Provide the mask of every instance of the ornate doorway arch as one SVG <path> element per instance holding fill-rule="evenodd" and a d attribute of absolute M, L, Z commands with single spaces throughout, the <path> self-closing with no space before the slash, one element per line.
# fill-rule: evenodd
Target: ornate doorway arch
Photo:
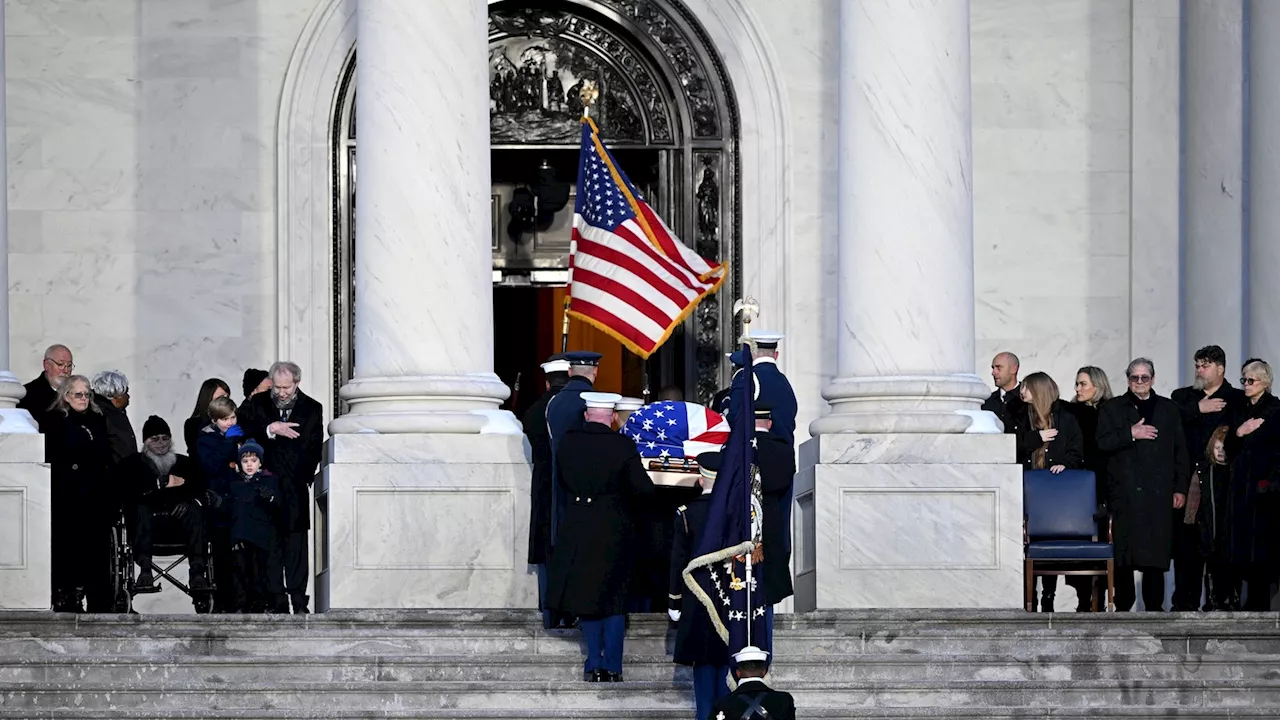
<path fill-rule="evenodd" d="M 489 17 L 491 145 L 495 151 L 528 151 L 538 153 L 577 148 L 580 104 L 575 104 L 581 81 L 594 79 L 603 90 L 594 114 L 605 138 L 615 150 L 643 149 L 656 151 L 660 211 L 681 237 L 702 255 L 730 262 L 731 276 L 721 293 L 706 300 L 687 323 L 684 365 L 698 379 L 694 391 L 705 403 L 721 385 L 722 349 L 736 340 L 730 308 L 741 291 L 741 238 L 737 108 L 727 73 L 701 27 L 679 0 L 567 0 L 533 5 L 525 0 L 491 0 Z M 338 388 L 350 378 L 353 366 L 354 199 L 358 186 L 355 170 L 358 119 L 355 115 L 355 49 L 341 72 L 331 132 L 334 199 L 333 262 L 335 269 L 333 386 Z M 567 228 L 556 238 L 550 237 L 522 261 L 503 251 L 501 197 L 495 193 L 494 254 L 495 277 L 522 262 L 529 264 L 517 270 L 567 268 Z"/>
<path fill-rule="evenodd" d="M 741 0 L 559 0 L 553 3 L 491 0 L 490 40 L 569 33 L 579 46 L 611 59 L 622 71 L 630 99 L 661 101 L 642 108 L 643 147 L 665 147 L 677 161 L 664 191 L 670 206 L 662 208 L 686 242 L 733 264 L 727 289 L 694 320 L 700 393 L 712 391 L 721 379 L 721 347 L 736 340 L 737 329 L 728 309 L 742 292 L 744 273 L 753 293 L 772 308 L 786 309 L 785 279 L 790 232 L 783 160 L 786 142 L 781 96 L 768 49 Z M 290 62 L 281 103 L 278 173 L 278 334 L 281 355 L 298 360 L 310 371 L 309 390 L 321 398 L 334 398 L 350 366 L 341 360 L 350 347 L 342 338 L 350 295 L 344 258 L 351 228 L 343 228 L 345 206 L 349 204 L 352 138 L 345 134 L 355 121 L 345 109 L 354 90 L 351 80 L 355 48 L 355 0 L 324 0 L 311 17 Z M 730 82 L 730 73 L 741 82 L 749 139 L 744 151 L 737 93 Z M 743 166 L 756 178 L 743 202 Z M 622 148 L 637 136 L 619 131 L 612 143 Z M 776 313 L 773 327 L 785 330 L 785 312 Z"/>

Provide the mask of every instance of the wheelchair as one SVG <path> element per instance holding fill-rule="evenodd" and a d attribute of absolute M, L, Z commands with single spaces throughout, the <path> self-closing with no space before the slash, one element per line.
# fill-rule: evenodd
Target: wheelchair
<path fill-rule="evenodd" d="M 191 598 L 196 614 L 207 614 L 213 612 L 216 586 L 214 565 L 212 561 L 212 543 L 206 539 L 206 558 L 211 558 L 206 564 L 207 589 L 195 591 L 172 575 L 172 571 L 187 559 L 185 542 L 172 542 L 178 538 L 167 536 L 161 529 L 163 525 L 158 524 L 156 536 L 153 540 L 151 566 L 157 584 L 149 588 L 139 588 L 136 583 L 136 564 L 133 558 L 133 548 L 129 542 L 126 520 L 122 509 L 111 531 L 112 612 L 133 614 L 132 603 L 136 595 L 160 592 L 162 588 L 160 581 L 164 580 Z M 164 567 L 157 563 L 158 558 L 175 558 Z"/>

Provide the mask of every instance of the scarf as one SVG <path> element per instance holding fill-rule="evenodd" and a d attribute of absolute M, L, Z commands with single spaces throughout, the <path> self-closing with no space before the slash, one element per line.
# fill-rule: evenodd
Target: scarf
<path fill-rule="evenodd" d="M 299 395 L 299 391 L 295 391 L 291 397 L 286 401 L 280 399 L 273 391 L 271 394 L 272 401 L 278 412 L 282 421 L 287 421 L 298 400 Z"/>
<path fill-rule="evenodd" d="M 1154 392 L 1150 393 L 1145 400 L 1138 398 L 1132 391 L 1125 393 L 1134 404 L 1143 420 L 1149 425 L 1153 425 L 1153 418 L 1156 405 L 1156 396 Z"/>

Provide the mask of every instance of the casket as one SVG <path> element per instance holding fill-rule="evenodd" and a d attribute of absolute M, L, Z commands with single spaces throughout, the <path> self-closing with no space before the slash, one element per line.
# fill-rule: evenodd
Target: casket
<path fill-rule="evenodd" d="M 651 479 L 658 487 L 695 487 L 699 476 L 699 467 L 695 458 L 701 453 L 719 450 L 728 439 L 729 425 L 722 415 L 699 404 L 679 401 L 659 401 L 642 407 L 631 414 L 620 432 L 629 436 L 635 443 Z"/>

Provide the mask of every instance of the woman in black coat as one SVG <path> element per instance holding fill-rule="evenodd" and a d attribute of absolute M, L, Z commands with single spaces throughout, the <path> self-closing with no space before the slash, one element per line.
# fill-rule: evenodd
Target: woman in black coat
<path fill-rule="evenodd" d="M 89 380 L 83 376 L 71 375 L 59 389 L 46 431 L 46 461 L 50 464 L 52 494 L 51 533 L 52 605 L 55 612 L 84 612 L 82 600 L 87 597 L 89 612 L 109 612 L 113 610 L 110 577 L 111 529 L 120 511 L 121 499 L 115 492 L 110 474 L 111 454 L 106 421 L 100 409 L 94 402 Z"/>
<path fill-rule="evenodd" d="M 1275 534 L 1280 533 L 1280 486 L 1280 431 L 1280 402 L 1271 392 L 1273 376 L 1270 366 L 1263 361 L 1254 361 L 1245 366 L 1241 381 L 1246 397 L 1245 405 L 1234 420 L 1226 439 L 1226 451 L 1232 466 L 1229 536 L 1229 558 L 1234 577 L 1247 581 L 1243 610 L 1270 610 L 1270 585 L 1280 573 L 1280 551 Z"/>
<path fill-rule="evenodd" d="M 1075 399 L 1063 406 L 1076 420 L 1080 428 L 1084 443 L 1084 469 L 1094 473 L 1098 512 L 1100 537 L 1105 536 L 1105 525 L 1107 521 L 1107 494 L 1106 461 L 1097 444 L 1097 427 L 1100 405 L 1113 398 L 1113 394 L 1107 375 L 1101 368 L 1094 366 L 1084 366 L 1077 371 L 1075 383 Z M 1105 585 L 1099 578 L 1091 576 L 1066 576 L 1066 584 L 1077 591 L 1077 612 L 1087 612 L 1093 609 L 1092 597 L 1097 596 L 1097 607 L 1105 608 Z"/>
<path fill-rule="evenodd" d="M 1058 387 L 1051 377 L 1041 371 L 1027 376 L 1022 383 L 1020 392 L 1023 402 L 1018 411 L 1010 414 L 1006 432 L 1016 435 L 1016 457 L 1025 470 L 1047 469 L 1056 474 L 1068 469 L 1080 469 L 1084 462 L 1084 442 L 1079 425 L 1060 400 Z M 1042 594 L 1039 605 L 1042 611 L 1053 612 L 1058 577 L 1054 576 L 1041 576 Z"/>
<path fill-rule="evenodd" d="M 199 436 L 204 427 L 210 424 L 209 407 L 212 400 L 221 397 L 230 397 L 230 388 L 226 382 L 218 378 L 209 378 L 202 383 L 192 415 L 184 422 L 183 433 L 188 456 L 199 465 Z"/>

